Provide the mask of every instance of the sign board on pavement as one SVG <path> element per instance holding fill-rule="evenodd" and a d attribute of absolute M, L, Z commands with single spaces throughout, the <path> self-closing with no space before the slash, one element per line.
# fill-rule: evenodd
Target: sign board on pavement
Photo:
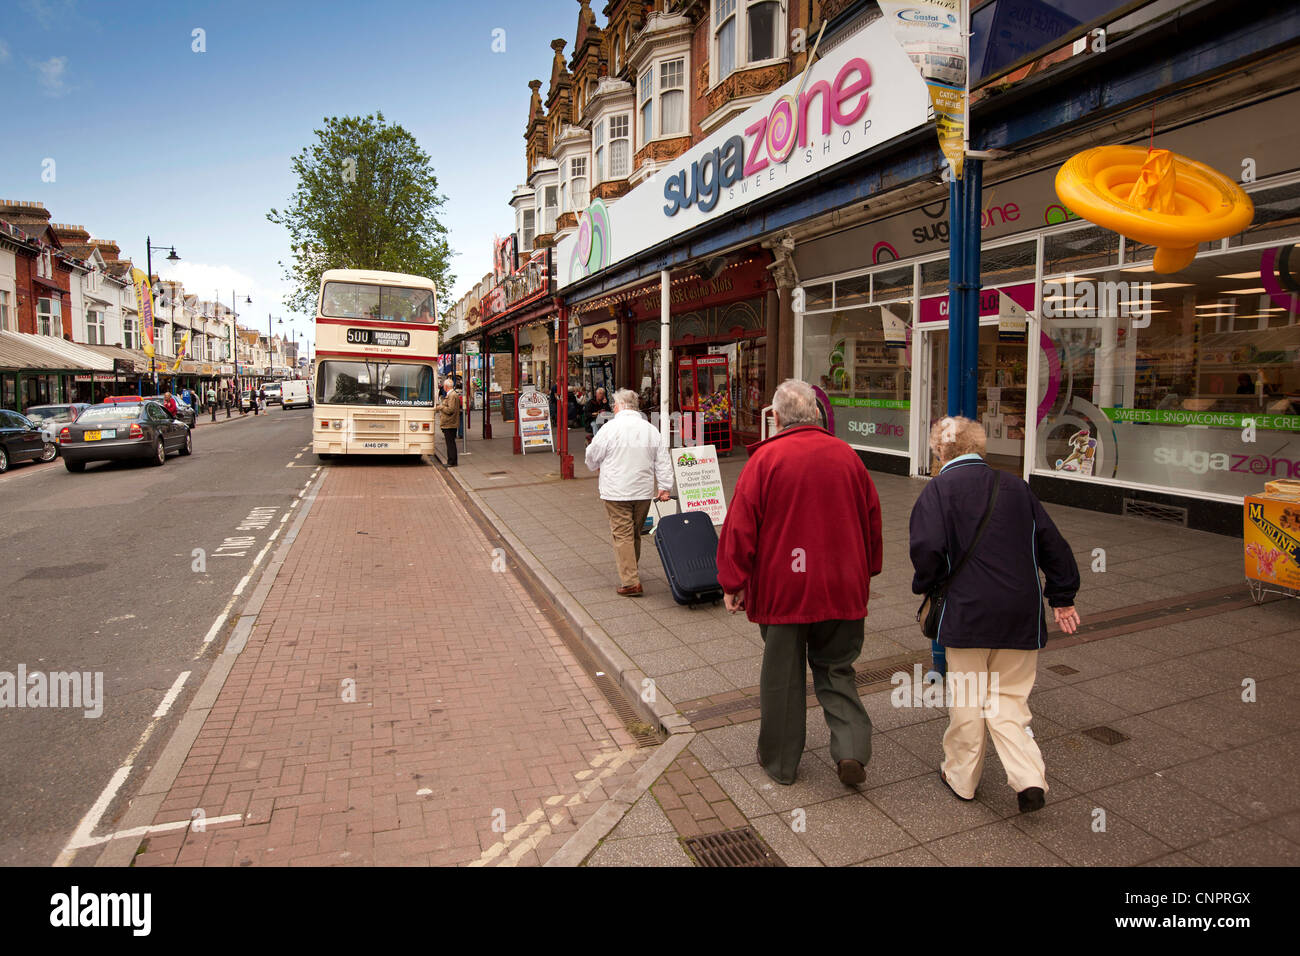
<path fill-rule="evenodd" d="M 726 505 L 716 448 L 711 444 L 676 449 L 672 450 L 672 460 L 680 510 L 706 512 L 715 526 L 722 525 L 726 516 Z"/>
<path fill-rule="evenodd" d="M 530 387 L 521 391 L 517 403 L 522 453 L 526 454 L 529 449 L 554 448 L 551 429 L 548 397 L 535 388 Z"/>

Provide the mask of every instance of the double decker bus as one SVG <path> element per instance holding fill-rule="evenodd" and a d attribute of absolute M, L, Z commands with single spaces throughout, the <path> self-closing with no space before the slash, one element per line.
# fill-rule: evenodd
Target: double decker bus
<path fill-rule="evenodd" d="M 428 278 L 388 272 L 340 269 L 326 271 L 322 277 L 316 320 L 316 364 L 314 375 L 313 449 L 322 460 L 338 455 L 432 455 L 437 431 L 434 408 L 438 397 L 437 355 L 439 346 L 435 286 Z"/>

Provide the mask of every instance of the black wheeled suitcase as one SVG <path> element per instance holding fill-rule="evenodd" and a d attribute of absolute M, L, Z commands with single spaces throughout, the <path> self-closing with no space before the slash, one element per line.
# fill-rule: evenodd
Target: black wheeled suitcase
<path fill-rule="evenodd" d="M 689 606 L 722 600 L 723 592 L 718 582 L 716 559 L 718 543 L 717 533 L 707 515 L 702 512 L 691 511 L 657 517 L 654 538 L 674 599 L 678 604 Z"/>

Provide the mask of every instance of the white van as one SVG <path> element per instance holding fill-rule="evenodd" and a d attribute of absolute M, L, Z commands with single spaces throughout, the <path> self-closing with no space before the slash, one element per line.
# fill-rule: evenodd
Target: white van
<path fill-rule="evenodd" d="M 282 388 L 282 407 L 285 409 L 301 407 L 313 407 L 309 393 L 308 382 L 301 380 L 290 380 L 284 382 Z"/>

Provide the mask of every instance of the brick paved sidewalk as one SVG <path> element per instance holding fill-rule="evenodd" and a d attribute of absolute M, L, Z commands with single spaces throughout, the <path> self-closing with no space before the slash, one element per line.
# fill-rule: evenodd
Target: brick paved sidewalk
<path fill-rule="evenodd" d="M 928 646 L 917 630 L 907 554 L 907 518 L 923 481 L 875 473 L 884 513 L 885 571 L 873 584 L 866 643 L 858 664 L 863 699 L 876 725 L 875 750 L 864 789 L 850 792 L 834 777 L 824 720 L 810 695 L 807 750 L 794 787 L 774 785 L 754 762 L 761 643 L 756 626 L 719 608 L 682 609 L 673 604 L 654 547 L 643 549 L 642 578 L 647 596 L 635 602 L 613 594 L 617 579 L 595 478 L 582 464 L 582 435 L 571 439 L 577 480 L 560 483 L 555 455 L 512 456 L 509 437 L 474 441 L 453 474 L 495 524 L 518 538 L 527 559 L 550 573 L 558 599 L 590 622 L 584 635 L 628 662 L 625 685 L 654 680 L 665 725 L 693 736 L 687 749 L 590 856 L 589 865 L 692 865 L 681 840 L 748 823 L 787 864 L 1225 864 L 1300 863 L 1300 694 L 1296 694 L 1300 602 L 1277 601 L 1255 608 L 1246 597 L 1239 540 L 1135 519 L 1052 505 L 1047 508 L 1074 549 L 1084 578 L 1078 601 L 1086 628 L 1071 639 L 1057 633 L 1040 658 L 1039 678 L 1030 703 L 1051 786 L 1048 809 L 1022 818 L 994 753 L 990 755 L 976 803 L 958 803 L 936 779 L 945 711 L 891 705 L 889 677 L 928 659 Z M 743 452 L 721 464 L 728 497 L 743 464 Z M 1241 699 L 1245 680 L 1254 681 L 1256 702 Z M 1094 829 L 1097 809 L 1106 810 L 1106 831 Z"/>
<path fill-rule="evenodd" d="M 434 468 L 425 465 L 345 460 L 326 468 L 316 499 L 259 614 L 255 625 L 153 824 L 188 820 L 198 808 L 210 822 L 205 831 L 156 832 L 143 842 L 135 865 L 382 864 L 536 864 L 546 861 L 654 750 L 640 749 L 513 573 L 492 573 L 496 555 Z"/>

